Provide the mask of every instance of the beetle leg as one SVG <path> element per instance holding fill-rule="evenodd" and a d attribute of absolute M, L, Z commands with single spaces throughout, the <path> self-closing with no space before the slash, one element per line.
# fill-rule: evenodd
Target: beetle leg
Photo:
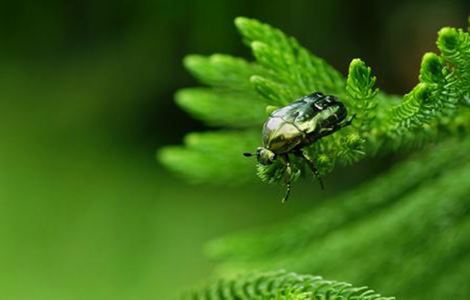
<path fill-rule="evenodd" d="M 287 155 L 285 155 L 279 156 L 285 165 L 286 169 L 285 177 L 286 191 L 286 192 L 281 202 L 284 203 L 288 200 L 289 196 L 290 196 L 291 186 L 292 169 L 290 164 L 289 159 Z"/>
<path fill-rule="evenodd" d="M 285 195 L 282 200 L 281 203 L 284 204 L 288 199 L 290 195 L 291 188 L 291 184 L 290 179 L 286 184 L 286 191 Z"/>
<path fill-rule="evenodd" d="M 307 162 L 307 164 L 319 182 L 321 189 L 324 190 L 324 184 L 321 176 L 318 170 L 315 165 L 314 161 L 310 158 L 304 153 L 302 152 L 300 152 L 301 157 Z"/>

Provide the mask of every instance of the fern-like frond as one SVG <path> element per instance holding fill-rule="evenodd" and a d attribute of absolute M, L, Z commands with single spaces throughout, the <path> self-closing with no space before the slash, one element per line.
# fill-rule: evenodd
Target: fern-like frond
<path fill-rule="evenodd" d="M 263 69 L 256 64 L 250 63 L 241 58 L 237 58 L 232 56 L 219 54 L 215 54 L 208 57 L 197 55 L 190 55 L 184 58 L 184 65 L 191 73 L 195 77 L 202 83 L 210 86 L 249 93 L 253 93 L 249 81 L 250 77 L 256 74 L 264 73 Z"/>
<path fill-rule="evenodd" d="M 187 294 L 182 298 L 189 300 L 218 300 L 227 299 L 250 300 L 319 300 L 392 300 L 392 297 L 384 297 L 370 289 L 366 287 L 355 287 L 348 283 L 326 280 L 318 276 L 302 275 L 280 271 L 273 272 L 255 273 L 230 279 L 220 280 L 214 284 Z"/>
<path fill-rule="evenodd" d="M 344 93 L 344 79 L 342 75 L 323 60 L 313 55 L 307 50 L 299 45 L 295 38 L 287 36 L 281 31 L 268 25 L 253 19 L 239 17 L 234 22 L 241 33 L 245 42 L 251 47 L 254 55 L 258 63 L 266 69 L 272 76 L 272 80 L 279 85 L 286 86 L 291 93 L 291 97 L 284 100 L 284 105 L 313 91 L 320 91 L 337 95 Z"/>
<path fill-rule="evenodd" d="M 409 131 L 420 130 L 424 127 L 432 125 L 432 121 L 439 122 L 439 118 L 445 117 L 452 112 L 455 112 L 457 98 L 450 90 L 451 85 L 448 81 L 445 75 L 444 60 L 440 57 L 433 53 L 426 53 L 423 58 L 420 71 L 420 82 L 409 94 L 405 95 L 403 102 L 392 111 L 391 127 L 390 129 L 397 138 Z"/>
<path fill-rule="evenodd" d="M 428 53 L 423 56 L 420 72 L 420 83 L 409 93 L 405 96 L 402 102 L 390 111 L 389 125 L 385 130 L 391 142 L 395 148 L 412 143 L 416 144 L 417 140 L 425 141 L 435 139 L 441 131 L 447 134 L 449 129 L 455 126 L 455 121 L 459 115 L 465 115 L 463 104 L 466 104 L 470 90 L 469 80 L 470 76 L 470 36 L 468 32 L 452 28 L 444 28 L 439 32 L 437 44 L 441 52 L 440 56 L 433 53 Z"/>
<path fill-rule="evenodd" d="M 458 94 L 458 99 L 463 104 L 470 105 L 470 34 L 460 29 L 446 27 L 440 30 L 437 44 L 447 64 L 447 68 L 449 79 L 448 78 L 449 84 L 455 85 L 454 89 L 456 94 Z"/>
<path fill-rule="evenodd" d="M 243 128 L 257 126 L 261 126 L 263 120 L 266 116 L 266 104 L 262 102 L 254 95 L 249 95 L 243 92 L 230 91 L 221 89 L 197 88 L 188 88 L 178 91 L 175 97 L 178 105 L 185 110 L 192 114 L 195 118 L 199 119 L 212 126 L 223 126 L 239 128 Z M 251 108 L 248 111 L 246 108 L 247 106 Z"/>
<path fill-rule="evenodd" d="M 194 133 L 190 134 L 185 137 L 185 147 L 168 147 L 158 152 L 158 159 L 169 168 L 181 174 L 186 175 L 188 180 L 195 182 L 202 182 L 211 177 L 213 183 L 235 184 L 255 178 L 255 173 L 251 169 L 252 161 L 244 159 L 239 159 L 244 151 L 255 148 L 259 141 L 259 137 L 257 132 L 252 130 L 246 131 L 223 131 L 203 133 Z M 217 164 L 217 168 L 213 167 Z"/>

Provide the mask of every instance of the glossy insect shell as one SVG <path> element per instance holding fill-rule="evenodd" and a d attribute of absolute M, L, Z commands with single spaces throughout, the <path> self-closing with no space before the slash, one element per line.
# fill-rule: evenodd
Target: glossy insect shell
<path fill-rule="evenodd" d="M 264 147 L 277 154 L 286 153 L 294 149 L 303 147 L 313 143 L 317 138 L 321 137 L 322 129 L 331 127 L 345 119 L 347 114 L 346 107 L 333 96 L 325 96 L 320 93 L 313 93 L 313 94 L 303 97 L 290 104 L 275 111 L 270 115 L 263 128 L 263 141 Z"/>

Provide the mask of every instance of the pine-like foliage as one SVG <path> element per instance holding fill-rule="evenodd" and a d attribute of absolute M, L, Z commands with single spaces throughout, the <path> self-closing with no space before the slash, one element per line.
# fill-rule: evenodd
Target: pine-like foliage
<path fill-rule="evenodd" d="M 250 46 L 256 61 L 250 62 L 229 56 L 215 55 L 210 57 L 190 56 L 185 60 L 186 67 L 203 83 L 210 87 L 186 89 L 177 93 L 177 102 L 196 117 L 220 129 L 216 131 L 187 135 L 184 146 L 168 147 L 159 152 L 159 159 L 169 167 L 196 181 L 233 183 L 255 178 L 254 162 L 240 156 L 242 152 L 252 150 L 259 146 L 261 127 L 269 112 L 315 90 L 337 96 L 356 117 L 352 125 L 320 140 L 305 150 L 314 158 L 322 173 L 330 172 L 337 163 L 349 164 L 368 156 L 415 147 L 414 155 L 385 173 L 346 193 L 316 204 L 316 208 L 289 222 L 268 228 L 238 234 L 211 242 L 207 248 L 208 254 L 219 261 L 218 273 L 225 276 L 257 270 L 265 271 L 283 269 L 301 273 L 316 274 L 359 285 L 370 285 L 381 292 L 404 299 L 468 299 L 470 295 L 470 218 L 470 139 L 466 136 L 470 125 L 470 34 L 460 29 L 446 28 L 439 30 L 437 44 L 440 54 L 426 53 L 422 60 L 418 84 L 408 93 L 402 97 L 388 95 L 375 87 L 376 79 L 371 69 L 361 59 L 354 59 L 345 78 L 324 61 L 310 53 L 295 40 L 278 30 L 254 20 L 238 17 L 235 22 L 246 44 Z M 195 294 L 189 299 L 374 299 L 380 296 L 340 295 L 341 283 L 324 284 L 321 278 L 281 273 L 263 273 L 219 283 Z M 266 182 L 276 182 L 282 178 L 284 170 L 280 163 L 267 166 L 258 166 L 257 175 Z M 293 176 L 296 180 L 304 171 L 303 162 L 293 160 Z M 327 288 L 329 293 L 318 294 L 317 283 Z M 355 290 L 345 285 L 344 291 Z"/>
<path fill-rule="evenodd" d="M 322 174 L 330 172 L 336 164 L 351 164 L 366 156 L 412 146 L 420 146 L 443 135 L 453 134 L 469 128 L 470 114 L 466 108 L 470 100 L 470 40 L 468 32 L 447 27 L 440 31 L 437 44 L 442 54 L 427 53 L 423 57 L 418 85 L 401 99 L 381 92 L 375 86 L 376 79 L 369 67 L 358 58 L 352 61 L 346 78 L 320 58 L 310 53 L 293 38 L 270 26 L 251 19 L 237 18 L 235 22 L 245 42 L 252 50 L 256 62 L 248 62 L 240 58 L 218 54 L 207 57 L 193 55 L 186 57 L 184 63 L 187 69 L 207 87 L 191 88 L 179 91 L 176 95 L 176 101 L 183 109 L 212 126 L 224 129 L 208 133 L 190 134 L 185 140 L 185 146 L 167 147 L 158 152 L 160 161 L 194 181 L 232 183 L 253 179 L 253 161 L 241 159 L 241 152 L 255 150 L 261 143 L 261 127 L 272 109 L 285 105 L 303 96 L 315 91 L 337 96 L 347 107 L 349 114 L 356 116 L 353 125 L 319 141 L 306 150 L 316 162 Z M 284 178 L 282 164 L 267 167 L 258 166 L 258 176 L 266 182 L 275 182 Z M 304 173 L 304 164 L 294 160 L 294 180 Z"/>
<path fill-rule="evenodd" d="M 258 273 L 241 276 L 231 279 L 221 280 L 215 284 L 187 294 L 183 299 L 192 300 L 215 300 L 226 299 L 249 300 L 259 300 L 263 299 L 270 300 L 352 300 L 391 300 L 395 298 L 383 297 L 366 287 L 354 287 L 350 284 L 346 283 L 326 280 L 318 276 L 300 275 L 293 273 L 289 273 L 282 271 L 272 272 Z"/>

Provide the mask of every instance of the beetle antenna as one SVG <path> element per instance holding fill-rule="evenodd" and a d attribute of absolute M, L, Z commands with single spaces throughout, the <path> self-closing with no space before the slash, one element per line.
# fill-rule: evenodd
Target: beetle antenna
<path fill-rule="evenodd" d="M 249 152 L 245 152 L 242 154 L 246 157 L 250 157 L 254 156 L 254 154 Z"/>
<path fill-rule="evenodd" d="M 302 152 L 298 152 L 297 155 L 304 158 L 303 159 L 307 162 L 307 164 L 319 182 L 321 189 L 324 190 L 324 185 L 323 180 L 320 173 L 316 167 L 314 161 L 310 158 L 304 153 Z"/>

